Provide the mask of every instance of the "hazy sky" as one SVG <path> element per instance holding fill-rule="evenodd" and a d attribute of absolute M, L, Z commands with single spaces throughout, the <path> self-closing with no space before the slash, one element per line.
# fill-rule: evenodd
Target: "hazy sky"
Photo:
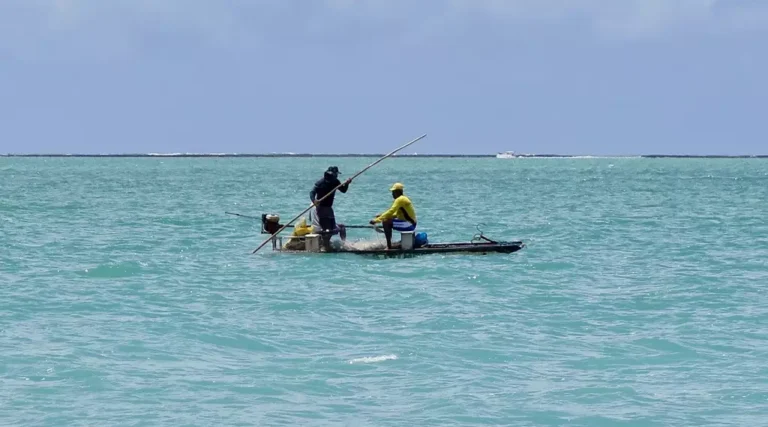
<path fill-rule="evenodd" d="M 0 153 L 239 152 L 384 153 L 426 132 L 429 136 L 408 152 L 435 153 L 490 153 L 507 150 L 530 153 L 613 154 L 681 153 L 702 154 L 768 154 L 768 0 L 0 0 Z"/>

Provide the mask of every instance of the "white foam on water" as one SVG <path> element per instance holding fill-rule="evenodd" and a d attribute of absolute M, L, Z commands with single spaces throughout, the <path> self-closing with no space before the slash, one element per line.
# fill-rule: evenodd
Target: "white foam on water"
<path fill-rule="evenodd" d="M 344 250 L 353 251 L 362 251 L 369 250 L 382 249 L 386 248 L 386 242 L 377 240 L 362 240 L 358 241 L 350 241 L 342 242 L 341 246 Z"/>
<path fill-rule="evenodd" d="M 382 362 L 390 360 L 397 360 L 398 358 L 396 355 L 392 354 L 390 355 L 385 355 L 370 357 L 365 357 L 353 359 L 349 361 L 349 364 L 354 364 L 363 363 L 365 364 Z"/>

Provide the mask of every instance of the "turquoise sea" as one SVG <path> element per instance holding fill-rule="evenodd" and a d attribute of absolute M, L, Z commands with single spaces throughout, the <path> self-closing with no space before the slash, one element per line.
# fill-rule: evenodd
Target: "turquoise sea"
<path fill-rule="evenodd" d="M 273 253 L 269 247 L 250 255 L 263 239 L 258 222 L 224 214 L 278 213 L 286 221 L 307 207 L 310 188 L 328 166 L 337 164 L 346 178 L 376 159 L 372 158 L 0 158 L 0 426 L 210 426 L 214 425 L 389 426 L 755 426 L 768 424 L 768 160 L 746 159 L 388 159 L 358 178 L 334 203 L 339 221 L 362 225 L 392 202 L 387 188 L 395 181 L 404 183 L 430 241 L 469 241 L 480 222 L 487 237 L 524 241 L 528 247 L 512 255 L 433 255 L 403 259 L 381 259 L 354 255 L 302 255 Z M 354 230 L 349 239 L 382 239 L 370 230 Z"/>

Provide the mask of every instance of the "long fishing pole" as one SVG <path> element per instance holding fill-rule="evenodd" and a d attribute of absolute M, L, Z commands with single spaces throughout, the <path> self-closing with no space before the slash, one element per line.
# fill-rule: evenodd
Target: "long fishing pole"
<path fill-rule="evenodd" d="M 303 211 L 264 241 L 251 253 L 254 254 L 263 247 L 271 240 L 272 240 L 281 232 L 291 224 L 311 209 L 316 206 L 316 204 L 333 194 L 339 188 L 345 184 L 343 183 L 338 185 L 331 191 L 323 197 L 313 203 Z M 392 155 L 405 148 L 426 137 L 426 134 L 421 136 L 394 150 L 366 167 L 357 173 L 348 180 L 352 181 L 366 171 Z"/>
<path fill-rule="evenodd" d="M 373 229 L 377 226 L 371 225 L 344 225 L 345 228 L 354 229 Z M 256 220 L 260 220 L 261 218 L 256 217 L 252 216 L 235 213 L 229 212 L 225 212 L 225 214 L 233 215 L 236 216 L 244 218 Z"/>
<path fill-rule="evenodd" d="M 260 218 L 255 217 L 241 214 L 229 212 L 225 212 L 225 214 L 233 215 L 236 216 L 250 219 L 259 220 Z"/>

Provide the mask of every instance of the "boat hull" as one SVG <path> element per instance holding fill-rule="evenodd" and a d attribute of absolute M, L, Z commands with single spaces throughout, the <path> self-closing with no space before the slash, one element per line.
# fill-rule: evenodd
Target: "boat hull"
<path fill-rule="evenodd" d="M 524 243 L 520 242 L 506 242 L 486 243 L 454 243 L 428 244 L 418 248 L 407 250 L 396 248 L 389 250 L 383 248 L 359 250 L 335 249 L 330 252 L 322 252 L 323 254 L 340 253 L 347 253 L 361 255 L 396 257 L 420 255 L 433 254 L 488 254 L 493 253 L 510 254 L 519 251 L 525 247 Z M 296 250 L 297 251 L 283 249 L 281 252 L 296 253 L 310 253 L 306 251 Z"/>
<path fill-rule="evenodd" d="M 525 244 L 520 241 L 514 241 L 500 242 L 489 239 L 483 236 L 482 231 L 478 228 L 479 233 L 474 236 L 470 242 L 428 243 L 412 249 L 403 249 L 399 247 L 388 250 L 381 245 L 375 248 L 359 249 L 342 246 L 319 252 L 307 250 L 306 237 L 290 235 L 288 242 L 284 245 L 282 236 L 273 235 L 272 242 L 273 251 L 298 254 L 320 253 L 329 254 L 347 253 L 361 255 L 373 255 L 389 257 L 397 257 L 428 254 L 488 254 L 492 253 L 511 254 L 524 248 Z M 279 216 L 262 214 L 262 234 L 274 234 L 276 230 L 283 227 L 279 222 Z"/>
<path fill-rule="evenodd" d="M 509 254 L 519 251 L 525 246 L 522 242 L 501 242 L 499 243 L 458 243 L 428 244 L 418 248 L 410 250 L 392 249 L 394 250 L 379 249 L 356 251 L 348 251 L 360 255 L 368 255 L 385 256 L 390 257 L 432 254 L 488 254 L 492 253 Z"/>

